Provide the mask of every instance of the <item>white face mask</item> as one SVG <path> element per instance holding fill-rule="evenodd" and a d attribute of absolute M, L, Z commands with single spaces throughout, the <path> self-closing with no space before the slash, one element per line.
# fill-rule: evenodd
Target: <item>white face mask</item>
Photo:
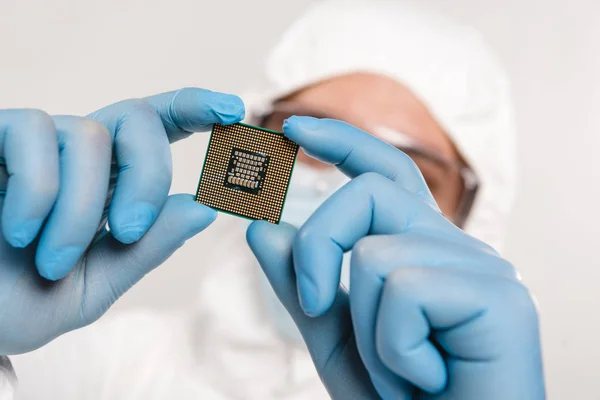
<path fill-rule="evenodd" d="M 317 169 L 302 163 L 296 163 L 281 220 L 300 228 L 319 206 L 340 188 L 351 180 L 336 168 Z M 265 278 L 263 289 L 269 313 L 272 317 L 273 323 L 277 330 L 283 338 L 302 344 L 302 338 L 292 319 L 276 297 Z M 349 276 L 349 253 L 344 258 L 342 276 L 342 283 L 348 288 Z"/>

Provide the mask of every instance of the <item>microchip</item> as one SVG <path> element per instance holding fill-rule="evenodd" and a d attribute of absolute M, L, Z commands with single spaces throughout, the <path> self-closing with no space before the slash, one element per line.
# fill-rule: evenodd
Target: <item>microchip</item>
<path fill-rule="evenodd" d="M 220 211 L 251 219 L 268 221 L 272 223 L 279 223 L 298 150 L 298 145 L 288 139 L 281 133 L 260 128 L 245 124 L 240 123 L 232 125 L 214 125 L 205 159 L 196 197 L 196 201 Z"/>

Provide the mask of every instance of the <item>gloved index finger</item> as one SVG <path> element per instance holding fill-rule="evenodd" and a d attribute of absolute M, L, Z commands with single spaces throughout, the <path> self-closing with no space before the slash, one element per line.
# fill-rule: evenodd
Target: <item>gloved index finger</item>
<path fill-rule="evenodd" d="M 198 88 L 184 88 L 179 90 L 151 96 L 144 99 L 156 110 L 162 120 L 171 143 L 181 139 L 194 132 L 199 132 L 209 130 L 212 124 L 218 123 L 227 125 L 239 122 L 244 118 L 245 114 L 244 104 L 240 98 L 234 95 L 220 93 Z"/>
<path fill-rule="evenodd" d="M 39 110 L 0 110 L 0 162 L 5 165 L 4 182 L 4 186 L 0 187 L 1 192 L 6 191 L 2 211 L 2 232 L 7 241 L 14 247 L 25 247 L 33 241 L 53 207 L 59 188 L 59 148 L 54 124 L 50 116 Z"/>
<path fill-rule="evenodd" d="M 365 173 L 372 172 L 377 173 L 399 184 L 405 190 L 418 196 L 433 208 L 439 211 L 437 204 L 427 185 L 419 169 L 411 158 L 398 149 L 371 135 L 347 123 L 330 119 L 319 119 L 311 117 L 298 117 L 294 116 L 285 121 L 283 128 L 285 136 L 300 145 L 307 154 L 324 162 L 334 165 L 347 175 L 353 178 Z"/>

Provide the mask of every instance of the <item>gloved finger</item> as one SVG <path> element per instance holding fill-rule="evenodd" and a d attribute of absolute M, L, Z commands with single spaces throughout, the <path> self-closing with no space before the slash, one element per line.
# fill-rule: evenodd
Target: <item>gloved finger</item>
<path fill-rule="evenodd" d="M 25 247 L 33 241 L 51 210 L 58 194 L 59 182 L 59 154 L 55 127 L 51 117 L 39 110 L 0 110 L 0 163 L 5 165 L 8 178 L 0 188 L 6 195 L 2 212 L 2 232 L 8 243 L 14 247 Z"/>
<path fill-rule="evenodd" d="M 311 117 L 298 117 L 294 116 L 285 121 L 283 129 L 286 136 L 301 146 L 306 153 L 313 157 L 322 161 L 336 166 L 347 175 L 352 178 L 368 172 L 375 172 L 395 182 L 409 192 L 415 194 L 432 207 L 439 211 L 437 204 L 426 183 L 419 169 L 411 158 L 398 149 L 371 135 L 351 125 L 340 121 L 329 119 L 319 119 Z"/>
<path fill-rule="evenodd" d="M 217 215 L 215 211 L 196 202 L 192 195 L 174 195 L 169 197 L 156 221 L 141 240 L 131 245 L 124 245 L 110 235 L 106 235 L 92 246 L 87 255 L 84 280 L 85 284 L 84 296 L 82 300 L 81 317 L 78 327 L 86 325 L 96 320 L 124 293 L 144 276 L 166 260 L 190 238 L 202 231 L 214 221 Z"/>
<path fill-rule="evenodd" d="M 392 372 L 382 363 L 375 346 L 376 341 L 375 332 L 376 319 L 384 285 L 388 276 L 398 270 L 409 268 L 458 270 L 470 272 L 479 272 L 505 279 L 516 279 L 516 273 L 512 265 L 499 257 L 487 245 L 474 239 L 457 235 L 448 235 L 438 232 L 411 232 L 392 235 L 376 235 L 363 237 L 352 247 L 351 272 L 351 310 L 358 348 L 362 358 L 380 394 L 402 392 L 405 382 Z"/>
<path fill-rule="evenodd" d="M 293 226 L 287 224 L 275 225 L 262 221 L 254 221 L 247 230 L 247 240 L 261 267 L 279 299 L 290 314 L 301 333 L 306 343 L 317 370 L 333 399 L 374 399 L 378 398 L 357 352 L 350 318 L 347 292 L 340 287 L 330 312 L 319 318 L 310 318 L 305 315 L 300 306 L 296 289 L 296 281 L 292 261 L 292 245 L 296 230 Z"/>
<path fill-rule="evenodd" d="M 235 95 L 225 94 L 197 88 L 184 88 L 176 91 L 150 96 L 145 99 L 156 111 L 162 119 L 170 141 L 174 142 L 188 136 L 194 132 L 200 132 L 209 130 L 213 124 L 218 123 L 226 125 L 236 123 L 244 119 L 245 115 L 245 108 L 241 99 Z"/>
<path fill-rule="evenodd" d="M 311 216 L 300 230 L 294 244 L 293 255 L 302 307 L 307 314 L 313 316 L 322 315 L 332 304 L 340 280 L 341 264 L 344 252 L 349 251 L 356 242 L 364 236 L 378 234 L 394 234 L 408 232 L 433 232 L 437 235 L 443 233 L 465 236 L 461 231 L 413 194 L 408 192 L 381 175 L 373 173 L 366 173 L 353 180 L 333 195 Z"/>
<path fill-rule="evenodd" d="M 140 239 L 154 223 L 168 196 L 172 178 L 172 162 L 169 143 L 161 118 L 151 105 L 141 100 L 128 100 L 110 107 L 105 111 L 112 113 L 110 116 L 96 115 L 100 121 L 106 120 L 105 124 L 114 139 L 114 152 L 118 169 L 118 174 L 109 212 L 109 223 L 112 235 L 124 244 L 130 244 Z"/>
<path fill-rule="evenodd" d="M 443 398 L 459 398 L 467 400 L 490 399 L 539 399 L 543 388 L 541 376 L 534 376 L 541 372 L 537 314 L 528 292 L 517 281 L 490 275 L 458 270 L 427 268 L 402 268 L 395 271 L 387 278 L 380 302 L 376 328 L 376 343 L 377 353 L 384 364 L 392 371 L 427 393 L 436 394 L 441 392 L 451 383 Z M 442 354 L 436 345 L 443 349 Z"/>
<path fill-rule="evenodd" d="M 36 256 L 36 264 L 39 274 L 48 280 L 57 280 L 66 276 L 90 244 L 98 229 L 107 195 L 111 160 L 111 141 L 109 133 L 103 125 L 90 119 L 68 116 L 59 116 L 54 118 L 60 150 L 60 177 L 61 185 L 57 199 L 39 241 Z"/>

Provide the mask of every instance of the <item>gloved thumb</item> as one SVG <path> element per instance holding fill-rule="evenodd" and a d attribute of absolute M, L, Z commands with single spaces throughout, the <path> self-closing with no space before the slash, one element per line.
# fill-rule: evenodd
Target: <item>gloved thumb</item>
<path fill-rule="evenodd" d="M 160 265 L 166 260 L 189 239 L 203 230 L 215 220 L 217 212 L 196 202 L 192 195 L 174 195 L 169 197 L 156 221 L 143 238 L 133 244 L 125 245 L 116 240 L 112 235 L 107 234 L 88 251 L 85 269 L 85 287 L 83 292 L 81 326 L 86 325 L 96 320 L 124 293 L 149 272 Z"/>
<path fill-rule="evenodd" d="M 348 294 L 343 287 L 339 287 L 335 303 L 326 314 L 317 318 L 307 317 L 300 307 L 292 258 L 292 244 L 297 231 L 293 226 L 283 223 L 278 226 L 262 221 L 257 221 L 251 224 L 247 232 L 247 240 L 259 263 L 279 299 L 290 314 L 303 337 L 319 374 L 333 399 L 379 399 L 358 354 L 350 314 Z"/>

